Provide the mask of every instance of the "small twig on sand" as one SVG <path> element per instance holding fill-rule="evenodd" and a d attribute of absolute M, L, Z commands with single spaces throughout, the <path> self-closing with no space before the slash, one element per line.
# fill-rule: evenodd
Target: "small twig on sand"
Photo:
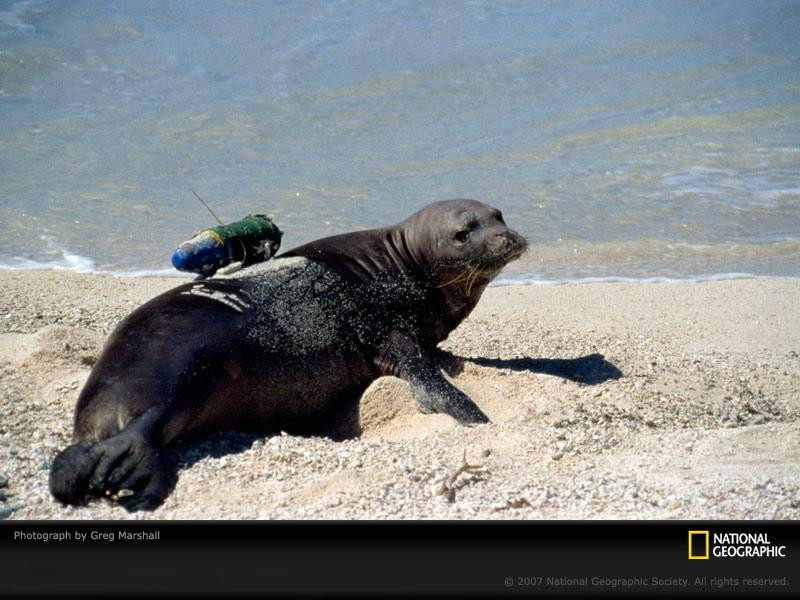
<path fill-rule="evenodd" d="M 471 474 L 481 474 L 485 472 L 483 465 L 472 465 L 467 462 L 466 457 L 466 449 L 465 447 L 462 459 L 462 464 L 455 471 L 445 478 L 439 486 L 436 492 L 437 495 L 443 495 L 447 501 L 452 503 L 455 499 L 455 483 L 459 476 L 464 473 Z"/>
<path fill-rule="evenodd" d="M 493 508 L 494 512 L 498 512 L 503 510 L 524 508 L 528 507 L 532 507 L 531 503 L 524 497 L 521 497 L 513 500 L 508 500 L 505 505 L 500 506 Z"/>

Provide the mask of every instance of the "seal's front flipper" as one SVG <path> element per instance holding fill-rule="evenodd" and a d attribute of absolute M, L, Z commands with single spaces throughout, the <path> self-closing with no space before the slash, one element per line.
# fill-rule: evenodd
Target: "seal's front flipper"
<path fill-rule="evenodd" d="M 448 414 L 463 424 L 467 425 L 485 423 L 489 422 L 488 418 L 469 397 L 453 386 L 438 372 L 422 378 L 417 381 L 410 381 L 415 398 L 421 410 L 427 413 L 435 412 Z"/>
<path fill-rule="evenodd" d="M 426 354 L 413 338 L 403 333 L 396 333 L 391 336 L 389 345 L 381 360 L 381 367 L 386 373 L 398 376 L 410 383 L 416 400 L 421 410 L 426 413 L 446 413 L 463 424 L 476 424 L 489 422 L 488 418 L 470 398 L 447 381 L 435 363 L 434 359 Z"/>

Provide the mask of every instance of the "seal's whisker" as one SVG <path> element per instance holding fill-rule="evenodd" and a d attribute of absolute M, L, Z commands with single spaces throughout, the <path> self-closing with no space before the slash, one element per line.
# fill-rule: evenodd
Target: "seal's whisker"
<path fill-rule="evenodd" d="M 473 267 L 471 271 L 467 280 L 466 291 L 466 295 L 469 296 L 471 291 L 472 286 L 476 276 L 477 271 L 477 267 Z"/>
<path fill-rule="evenodd" d="M 436 287 L 440 288 L 444 288 L 459 282 L 467 278 L 471 273 L 470 269 L 468 266 L 464 271 L 460 272 L 456 277 L 445 283 Z"/>
<path fill-rule="evenodd" d="M 473 285 L 475 284 L 482 271 L 479 266 L 475 266 L 473 270 L 467 288 L 467 295 L 469 296 L 471 293 Z"/>

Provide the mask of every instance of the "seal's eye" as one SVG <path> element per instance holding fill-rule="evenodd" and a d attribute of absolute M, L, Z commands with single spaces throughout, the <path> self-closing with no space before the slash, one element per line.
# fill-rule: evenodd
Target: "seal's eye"
<path fill-rule="evenodd" d="M 469 238 L 470 234 L 470 230 L 464 230 L 457 232 L 455 235 L 455 239 L 461 243 L 465 243 Z"/>

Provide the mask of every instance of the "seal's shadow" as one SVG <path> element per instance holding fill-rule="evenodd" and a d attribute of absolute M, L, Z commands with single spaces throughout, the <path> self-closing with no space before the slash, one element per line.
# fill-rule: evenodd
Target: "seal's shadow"
<path fill-rule="evenodd" d="M 509 359 L 478 357 L 471 358 L 458 356 L 446 351 L 438 349 L 436 357 L 437 362 L 447 375 L 453 377 L 462 373 L 467 362 L 494 368 L 545 374 L 556 376 L 585 385 L 596 385 L 606 381 L 620 379 L 624 375 L 617 366 L 606 360 L 602 354 L 596 353 L 572 359 L 521 358 Z M 324 429 L 319 430 L 314 434 L 325 436 L 335 440 L 342 440 L 358 438 L 362 434 L 362 430 L 359 419 L 358 400 L 354 400 L 329 419 Z"/>
<path fill-rule="evenodd" d="M 172 455 L 173 467 L 176 471 L 190 467 L 206 458 L 219 458 L 244 452 L 251 448 L 256 441 L 270 437 L 270 435 L 245 433 L 232 431 L 224 431 L 215 433 L 201 438 L 177 442 L 174 446 L 170 448 Z"/>
<path fill-rule="evenodd" d="M 596 353 L 572 359 L 552 359 L 527 357 L 508 359 L 477 357 L 461 357 L 440 349 L 437 359 L 442 369 L 450 376 L 455 376 L 463 372 L 465 363 L 470 362 L 478 365 L 501 369 L 509 369 L 513 371 L 524 371 L 557 376 L 568 380 L 587 385 L 596 385 L 609 380 L 616 380 L 623 376 L 622 371 L 614 364 L 606 360 L 602 354 Z"/>

